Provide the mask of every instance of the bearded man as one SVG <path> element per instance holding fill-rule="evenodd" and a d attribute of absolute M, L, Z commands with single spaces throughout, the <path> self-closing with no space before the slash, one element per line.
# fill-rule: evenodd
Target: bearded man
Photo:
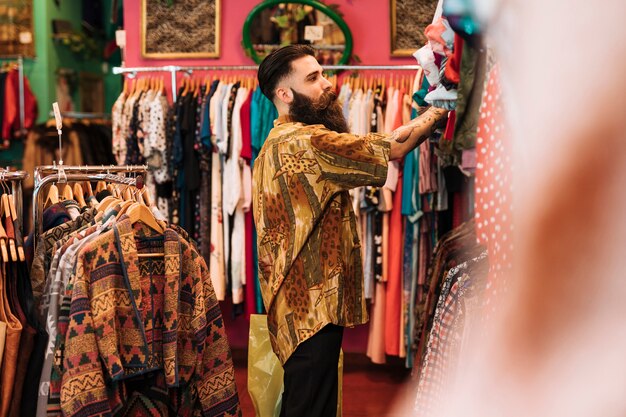
<path fill-rule="evenodd" d="M 386 181 L 388 161 L 401 158 L 429 137 L 434 125 L 447 114 L 444 110 L 431 108 L 409 124 L 398 129 L 391 135 L 371 134 L 360 136 L 351 134 L 336 95 L 314 56 L 314 49 L 305 45 L 290 45 L 268 55 L 259 67 L 258 78 L 261 91 L 275 104 L 279 115 L 255 162 L 253 174 L 253 212 L 258 238 L 259 276 L 264 305 L 268 314 L 268 325 L 272 347 L 283 365 L 284 377 L 281 417 L 336 416 L 338 381 L 337 369 L 344 327 L 365 324 L 368 319 L 365 301 L 360 242 L 349 190 L 361 186 L 382 186 Z"/>

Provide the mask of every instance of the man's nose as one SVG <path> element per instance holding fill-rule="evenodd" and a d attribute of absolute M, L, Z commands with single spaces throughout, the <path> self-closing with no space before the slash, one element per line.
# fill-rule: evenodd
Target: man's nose
<path fill-rule="evenodd" d="M 322 77 L 323 81 L 323 88 L 325 92 L 331 90 L 332 88 L 332 84 L 329 80 L 324 77 Z"/>

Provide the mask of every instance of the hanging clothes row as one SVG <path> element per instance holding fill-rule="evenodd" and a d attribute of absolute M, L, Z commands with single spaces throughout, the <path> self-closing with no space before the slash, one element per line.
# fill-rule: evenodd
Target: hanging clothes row
<path fill-rule="evenodd" d="M 198 244 L 201 253 L 207 261 L 218 300 L 224 300 L 229 293 L 232 297 L 236 314 L 258 312 L 262 307 L 256 276 L 254 256 L 255 245 L 251 212 L 251 164 L 277 116 L 275 106 L 261 94 L 252 75 L 225 75 L 219 79 L 214 76 L 184 78 L 179 88 L 176 102 L 170 106 L 164 96 L 159 83 L 149 78 L 139 79 L 121 94 L 113 108 L 113 147 L 118 163 L 147 163 L 155 181 L 150 185 L 157 199 L 159 209 L 173 223 L 182 226 Z M 249 292 L 244 297 L 244 288 Z"/>
<path fill-rule="evenodd" d="M 206 415 L 241 415 L 234 379 L 234 369 L 219 307 L 209 275 L 208 268 L 193 241 L 183 229 L 168 222 L 151 202 L 143 186 L 143 175 L 128 177 L 95 172 L 97 167 L 57 167 L 58 173 L 38 178 L 34 203 L 43 205 L 35 208 L 36 232 L 33 238 L 36 244 L 31 269 L 32 295 L 39 323 L 43 324 L 44 349 L 31 359 L 29 366 L 38 368 L 28 374 L 31 378 L 23 387 L 37 387 L 29 401 L 22 401 L 20 415 L 65 416 L 113 414 L 128 415 L 147 411 L 156 416 L 201 414 Z M 78 192 L 69 200 L 67 189 Z"/>
<path fill-rule="evenodd" d="M 23 401 L 33 400 L 36 396 L 37 387 L 28 384 L 28 372 L 31 353 L 42 346 L 39 337 L 41 331 L 32 300 L 32 292 L 25 260 L 22 235 L 22 206 L 21 183 L 27 176 L 25 171 L 9 172 L 1 170 L 0 175 L 0 242 L 0 358 L 0 416 L 16 416 L 29 415 L 21 413 L 21 405 Z M 27 394 L 22 398 L 22 392 Z"/>
<path fill-rule="evenodd" d="M 417 395 L 415 407 L 420 416 L 432 416 L 447 398 L 446 391 L 453 385 L 455 373 L 458 369 L 462 347 L 467 339 L 475 332 L 476 319 L 480 314 L 489 268 L 486 248 L 478 244 L 473 220 L 445 234 L 436 246 L 426 281 L 427 296 L 417 306 L 414 324 L 415 329 L 414 342 L 417 347 L 413 374 L 417 381 Z"/>
<path fill-rule="evenodd" d="M 464 196 L 472 219 L 458 226 L 458 217 L 454 215 L 453 230 L 443 236 L 436 244 L 425 279 L 421 284 L 411 322 L 415 364 L 413 374 L 416 386 L 415 412 L 421 416 L 438 415 L 449 398 L 461 365 L 467 358 L 465 348 L 469 339 L 484 330 L 484 323 L 492 312 L 498 286 L 504 283 L 510 270 L 510 260 L 512 251 L 510 217 L 510 165 L 501 139 L 505 129 L 500 120 L 500 92 L 498 83 L 497 70 L 483 41 L 479 24 L 465 6 L 443 4 L 443 16 L 436 19 L 424 30 L 429 43 L 414 54 L 427 73 L 416 96 L 418 102 L 431 104 L 451 109 L 447 125 L 438 145 L 437 155 L 445 169 L 456 167 L 472 176 Z M 476 186 L 474 191 L 474 171 L 476 176 Z"/>
<path fill-rule="evenodd" d="M 23 74 L 23 63 L 21 59 L 15 62 L 5 61 L 0 68 L 0 130 L 1 136 L 0 149 L 7 149 L 10 145 L 11 140 L 22 137 L 28 129 L 32 128 L 37 118 L 38 112 L 37 101 L 30 87 L 29 79 Z"/>
<path fill-rule="evenodd" d="M 390 163 L 386 184 L 382 187 L 366 187 L 352 191 L 355 212 L 361 223 L 361 237 L 366 299 L 371 300 L 370 328 L 367 353 L 374 363 L 385 363 L 387 355 L 404 357 L 409 368 L 413 362 L 412 329 L 411 325 L 415 303 L 423 297 L 423 285 L 429 260 L 438 236 L 471 217 L 469 201 L 465 196 L 472 180 L 454 166 L 445 166 L 439 155 L 438 147 L 444 132 L 444 126 L 402 161 Z M 339 99 L 343 103 L 344 115 L 349 122 L 351 132 L 358 134 L 373 132 L 388 133 L 417 116 L 421 109 L 416 94 L 424 76 L 420 70 L 414 77 L 367 77 L 345 80 L 339 91 Z"/>
<path fill-rule="evenodd" d="M 163 213 L 187 230 L 198 242 L 204 256 L 210 260 L 211 273 L 219 300 L 232 295 L 236 314 L 245 310 L 248 314 L 261 311 L 262 305 L 256 277 L 255 246 L 249 199 L 251 184 L 250 168 L 277 116 L 275 108 L 256 87 L 256 78 L 250 75 L 222 75 L 219 79 L 214 75 L 185 78 L 176 95 L 177 101 L 169 108 L 162 91 L 162 78 L 139 78 L 122 93 L 113 107 L 113 143 L 118 163 L 150 163 L 156 143 L 160 154 L 153 159 L 158 162 L 167 161 L 169 170 L 160 172 L 161 165 L 155 164 L 152 168 L 155 172 L 155 192 Z M 412 77 L 382 75 L 365 77 L 343 77 L 344 85 L 356 88 L 380 81 L 382 85 L 403 86 L 408 90 Z M 334 75 L 329 78 L 336 87 L 339 76 Z M 245 251 L 233 251 L 230 247 L 245 247 Z M 141 153 L 129 150 L 143 149 Z M 178 182 L 171 182 L 170 178 L 176 178 Z M 248 294 L 244 298 L 244 287 Z"/>
<path fill-rule="evenodd" d="M 155 175 L 155 193 L 162 213 L 174 223 L 183 226 L 197 242 L 208 263 L 218 299 L 233 298 L 235 314 L 261 312 L 263 308 L 256 271 L 256 238 L 249 209 L 250 169 L 277 115 L 274 105 L 256 88 L 252 75 L 187 77 L 177 92 L 177 101 L 171 106 L 165 101 L 159 79 L 140 78 L 121 94 L 113 108 L 113 135 L 118 163 L 150 163 L 151 155 L 159 154 L 153 160 L 166 162 L 166 169 Z M 453 227 L 451 206 L 458 212 L 457 225 L 467 218 L 466 200 L 448 204 L 448 191 L 445 185 L 444 173 L 434 150 L 442 133 L 439 132 L 406 159 L 405 165 L 391 164 L 387 185 L 379 189 L 371 187 L 353 192 L 355 210 L 361 221 L 367 298 L 373 301 L 369 353 L 375 362 L 384 363 L 386 354 L 406 357 L 410 366 L 412 358 L 409 318 L 413 316 L 411 294 L 425 278 L 426 268 L 438 231 L 444 233 Z M 417 115 L 419 108 L 411 97 L 422 81 L 422 75 L 360 73 L 331 76 L 353 133 L 390 132 Z M 463 175 L 453 178 L 464 187 Z M 155 164 L 150 168 L 155 171 L 163 169 L 162 165 Z M 403 186 L 402 177 L 409 178 Z"/>

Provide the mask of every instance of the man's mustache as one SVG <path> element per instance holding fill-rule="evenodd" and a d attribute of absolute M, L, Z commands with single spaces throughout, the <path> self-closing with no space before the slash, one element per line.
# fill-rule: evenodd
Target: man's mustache
<path fill-rule="evenodd" d="M 338 96 L 337 95 L 334 91 L 330 90 L 326 91 L 325 91 L 315 104 L 319 109 L 325 109 L 337 100 Z"/>

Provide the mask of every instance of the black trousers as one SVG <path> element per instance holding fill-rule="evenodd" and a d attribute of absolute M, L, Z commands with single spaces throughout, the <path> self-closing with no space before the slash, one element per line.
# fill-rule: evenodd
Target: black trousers
<path fill-rule="evenodd" d="M 343 327 L 330 324 L 306 341 L 300 344 L 284 365 L 284 389 L 280 417 L 336 417 L 338 394 L 338 364 L 343 333 Z"/>

